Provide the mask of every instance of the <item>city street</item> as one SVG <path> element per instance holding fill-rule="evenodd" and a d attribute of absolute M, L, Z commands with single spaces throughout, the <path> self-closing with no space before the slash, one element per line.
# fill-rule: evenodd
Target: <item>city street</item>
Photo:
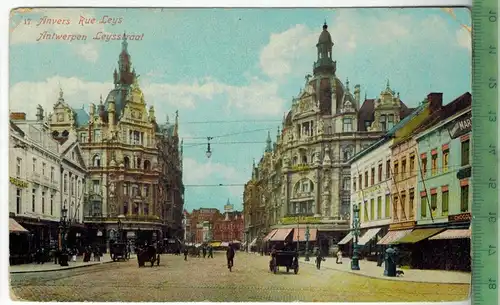
<path fill-rule="evenodd" d="M 284 269 L 275 275 L 268 270 L 269 257 L 237 252 L 233 272 L 229 272 L 226 265 L 224 252 L 216 252 L 213 259 L 194 258 L 189 257 L 187 262 L 183 261 L 183 256 L 162 255 L 160 266 L 137 268 L 137 261 L 119 262 L 68 270 L 31 273 L 11 274 L 11 282 L 13 293 L 17 298 L 28 301 L 64 301 L 71 302 L 94 301 L 108 301 L 133 302 L 150 301 L 155 302 L 164 301 L 243 301 L 252 302 L 269 301 L 273 302 L 308 301 L 334 302 L 353 301 L 363 302 L 374 301 L 457 301 L 466 299 L 469 291 L 469 285 L 461 284 L 444 284 L 407 282 L 382 280 L 329 269 L 318 270 L 311 264 L 301 264 L 298 274 L 286 273 Z"/>

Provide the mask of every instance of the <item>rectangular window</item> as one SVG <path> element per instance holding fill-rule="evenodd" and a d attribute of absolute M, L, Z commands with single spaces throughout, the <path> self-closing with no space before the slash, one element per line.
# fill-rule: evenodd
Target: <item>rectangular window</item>
<path fill-rule="evenodd" d="M 382 131 L 387 131 L 387 126 L 386 115 L 381 115 L 380 118 L 380 122 Z"/>
<path fill-rule="evenodd" d="M 363 216 L 364 214 L 363 221 L 365 222 L 369 221 L 368 216 L 369 216 L 368 213 L 368 202 L 366 201 L 364 201 L 362 205 L 363 211 Z"/>
<path fill-rule="evenodd" d="M 395 162 L 394 165 L 394 173 L 393 171 L 394 180 L 396 180 L 397 182 L 399 170 L 399 166 L 398 162 Z"/>
<path fill-rule="evenodd" d="M 385 199 L 385 218 L 390 218 L 391 216 L 391 210 L 390 205 L 391 205 L 390 201 L 391 197 L 390 194 L 386 194 Z"/>
<path fill-rule="evenodd" d="M 86 133 L 82 133 L 80 136 L 80 142 L 82 143 L 86 143 L 88 140 L 87 134 Z"/>
<path fill-rule="evenodd" d="M 389 114 L 388 117 L 387 130 L 389 130 L 393 128 L 394 126 L 394 116 L 393 114 Z"/>
<path fill-rule="evenodd" d="M 124 215 L 128 215 L 128 204 L 126 201 L 123 206 L 123 213 Z"/>
<path fill-rule="evenodd" d="M 123 194 L 126 195 L 128 194 L 128 185 L 129 184 L 125 183 L 123 185 Z"/>
<path fill-rule="evenodd" d="M 375 183 L 375 168 L 371 168 L 371 185 L 372 187 Z"/>
<path fill-rule="evenodd" d="M 447 216 L 448 215 L 449 207 L 449 195 L 448 191 L 444 191 L 443 193 L 442 191 L 442 214 L 443 216 Z"/>
<path fill-rule="evenodd" d="M 362 175 L 360 174 L 358 178 L 359 182 L 359 188 L 361 191 L 362 187 Z"/>
<path fill-rule="evenodd" d="M 343 132 L 351 132 L 353 131 L 352 124 L 352 118 L 344 118 L 343 121 Z"/>
<path fill-rule="evenodd" d="M 378 180 L 379 184 L 381 182 L 383 178 L 382 179 L 383 175 L 383 168 L 382 164 L 379 164 L 378 167 Z"/>
<path fill-rule="evenodd" d="M 368 171 L 365 171 L 364 178 L 365 182 L 364 180 L 365 183 L 364 186 L 365 188 L 368 187 Z"/>
<path fill-rule="evenodd" d="M 387 160 L 386 163 L 386 179 L 389 179 L 391 176 L 390 172 L 391 170 L 390 171 L 391 167 L 391 163 L 390 160 Z"/>
<path fill-rule="evenodd" d="M 374 198 L 371 198 L 370 201 L 370 220 L 374 220 L 375 218 L 375 202 Z"/>
<path fill-rule="evenodd" d="M 36 189 L 32 189 L 32 212 L 35 212 L 36 198 Z"/>
<path fill-rule="evenodd" d="M 432 195 L 431 193 L 431 211 L 433 216 L 434 216 L 437 209 L 437 193 L 433 193 Z"/>
<path fill-rule="evenodd" d="M 51 167 L 50 178 L 51 183 L 53 183 L 55 178 L 55 168 L 53 167 Z"/>
<path fill-rule="evenodd" d="M 421 171 L 422 173 L 422 177 L 424 178 L 426 177 L 427 169 L 427 158 L 425 157 L 421 159 L 422 165 Z"/>
<path fill-rule="evenodd" d="M 465 185 L 461 187 L 461 212 L 467 212 L 469 208 L 469 186 L 467 185 Z"/>
<path fill-rule="evenodd" d="M 425 195 L 421 197 L 421 216 L 422 218 L 426 218 L 427 216 L 427 212 L 426 214 L 427 208 L 427 196 Z"/>
<path fill-rule="evenodd" d="M 406 167 L 407 166 L 406 161 L 407 163 L 406 158 L 403 158 L 402 161 L 401 166 L 402 164 L 401 168 L 401 172 L 402 178 L 405 178 L 406 170 L 407 170 Z"/>
<path fill-rule="evenodd" d="M 402 217 L 407 217 L 406 208 L 406 193 L 407 192 L 403 191 L 401 193 L 401 203 Z"/>
<path fill-rule="evenodd" d="M 42 176 L 45 177 L 46 173 L 46 163 L 42 163 Z"/>
<path fill-rule="evenodd" d="M 348 177 L 344 177 L 343 180 L 343 190 L 346 191 L 350 191 L 350 178 Z"/>
<path fill-rule="evenodd" d="M 415 169 L 415 155 L 411 155 L 409 159 L 409 173 L 410 177 L 411 175 L 415 175 L 416 174 Z"/>
<path fill-rule="evenodd" d="M 96 194 L 100 194 L 101 190 L 100 185 L 100 181 L 98 180 L 93 180 L 93 192 Z"/>
<path fill-rule="evenodd" d="M 431 173 L 432 175 L 436 175 L 437 173 L 438 157 L 437 159 L 438 155 L 437 154 L 433 154 L 435 155 L 432 155 L 431 164 Z"/>
<path fill-rule="evenodd" d="M 147 185 L 145 186 L 144 187 L 144 195 L 145 197 L 149 197 L 149 186 Z"/>
<path fill-rule="evenodd" d="M 94 142 L 98 142 L 101 141 L 101 131 L 99 129 L 95 129 L 97 130 L 94 130 Z"/>
<path fill-rule="evenodd" d="M 469 165 L 470 161 L 470 140 L 464 140 L 466 141 L 461 142 L 461 166 L 464 166 Z"/>
<path fill-rule="evenodd" d="M 382 219 L 382 198 L 383 197 L 379 196 L 377 198 L 377 219 Z"/>
<path fill-rule="evenodd" d="M 22 202 L 22 189 L 17 188 L 16 191 L 16 214 L 21 214 Z"/>
<path fill-rule="evenodd" d="M 409 190 L 409 211 L 410 219 L 413 219 L 414 215 L 414 190 L 413 188 Z"/>
<path fill-rule="evenodd" d="M 45 191 L 42 191 L 41 206 L 42 215 L 43 214 L 45 214 Z"/>
<path fill-rule="evenodd" d="M 35 158 L 33 158 L 33 162 L 32 166 L 33 172 L 36 172 L 36 165 L 37 159 Z"/>
<path fill-rule="evenodd" d="M 399 203 L 398 196 L 397 194 L 393 196 L 393 215 L 394 219 L 399 219 L 398 210 L 398 205 Z"/>
<path fill-rule="evenodd" d="M 21 158 L 17 158 L 16 165 L 16 175 L 18 179 L 21 175 L 21 168 L 22 160 Z"/>
<path fill-rule="evenodd" d="M 50 215 L 53 215 L 54 199 L 54 195 L 52 193 L 50 196 Z"/>
<path fill-rule="evenodd" d="M 448 172 L 449 162 L 449 150 L 445 150 L 447 151 L 443 151 L 443 161 L 442 159 L 443 165 L 442 164 L 443 169 L 443 173 L 444 173 Z"/>
<path fill-rule="evenodd" d="M 357 180 L 353 179 L 353 191 L 356 191 L 356 181 Z"/>

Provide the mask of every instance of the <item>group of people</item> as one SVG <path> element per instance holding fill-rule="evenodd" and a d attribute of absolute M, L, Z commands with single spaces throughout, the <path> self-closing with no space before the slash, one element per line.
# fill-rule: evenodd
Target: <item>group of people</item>
<path fill-rule="evenodd" d="M 226 253 L 227 265 L 229 270 L 232 271 L 232 268 L 234 265 L 235 250 L 233 244 L 230 243 L 227 248 Z M 203 258 L 206 258 L 208 253 L 208 258 L 213 258 L 213 247 L 210 245 L 206 246 L 202 246 L 201 248 L 201 252 L 203 256 Z M 189 252 L 189 248 L 185 246 L 183 252 L 184 256 L 184 260 L 187 261 L 187 259 Z M 200 252 L 198 251 L 196 256 L 200 258 Z"/>
<path fill-rule="evenodd" d="M 208 253 L 208 258 L 213 258 L 213 248 L 211 245 L 205 246 L 207 245 L 203 245 L 202 247 L 201 245 L 201 252 L 199 248 L 195 248 L 194 256 L 199 257 L 201 257 L 202 254 L 204 259 L 205 258 L 206 258 Z M 187 261 L 187 258 L 189 254 L 189 247 L 185 246 L 183 252 L 184 256 L 184 260 Z"/>

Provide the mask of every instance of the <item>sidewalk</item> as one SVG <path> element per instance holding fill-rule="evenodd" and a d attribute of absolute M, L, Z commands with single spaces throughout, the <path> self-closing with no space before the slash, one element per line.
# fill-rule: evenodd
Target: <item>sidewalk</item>
<path fill-rule="evenodd" d="M 399 277 L 388 277 L 383 275 L 384 269 L 384 265 L 378 267 L 375 262 L 363 260 L 359 261 L 360 270 L 354 271 L 350 269 L 350 258 L 343 258 L 342 264 L 336 264 L 336 258 L 332 257 L 327 257 L 326 260 L 321 263 L 321 268 L 333 269 L 369 277 L 382 279 L 386 280 L 414 282 L 433 283 L 462 284 L 471 284 L 471 273 L 469 272 L 434 270 L 404 269 L 404 275 Z M 315 257 L 310 257 L 310 261 L 306 262 L 302 256 L 299 263 L 303 263 L 315 265 Z"/>
<path fill-rule="evenodd" d="M 95 261 L 91 260 L 90 262 L 83 262 L 83 256 L 78 256 L 76 262 L 69 261 L 69 266 L 61 266 L 58 264 L 54 264 L 54 260 L 41 264 L 34 264 L 36 263 L 17 265 L 9 266 L 9 273 L 23 273 L 40 272 L 55 271 L 85 267 L 103 264 L 109 263 L 113 262 L 108 252 L 102 256 L 100 261 Z M 132 254 L 130 259 L 136 258 L 136 255 Z"/>

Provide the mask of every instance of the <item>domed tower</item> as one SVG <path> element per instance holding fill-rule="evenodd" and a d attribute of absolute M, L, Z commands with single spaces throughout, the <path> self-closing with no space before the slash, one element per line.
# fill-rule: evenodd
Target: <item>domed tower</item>
<path fill-rule="evenodd" d="M 317 60 L 313 66 L 313 72 L 315 76 L 319 74 L 335 74 L 336 70 L 336 62 L 332 60 L 332 52 L 333 42 L 330 34 L 328 31 L 328 26 L 325 21 L 323 26 L 323 30 L 320 35 L 316 46 L 317 48 Z"/>

